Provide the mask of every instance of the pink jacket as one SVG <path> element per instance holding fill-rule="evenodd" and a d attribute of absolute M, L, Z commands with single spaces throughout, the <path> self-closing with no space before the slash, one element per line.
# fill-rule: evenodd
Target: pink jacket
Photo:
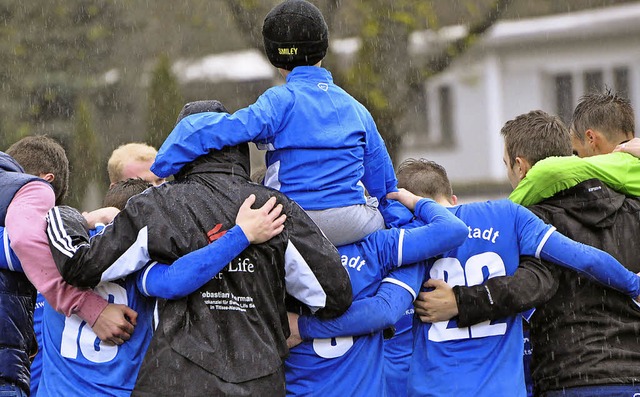
<path fill-rule="evenodd" d="M 7 210 L 5 222 L 6 230 L 11 240 L 11 247 L 19 259 L 26 275 L 35 287 L 45 298 L 52 307 L 68 316 L 76 314 L 92 327 L 108 303 L 105 299 L 99 296 L 91 290 L 81 290 L 66 283 L 62 278 L 52 258 L 46 234 L 46 214 L 55 204 L 55 196 L 53 190 L 44 182 L 34 181 L 26 184 L 17 192 Z"/>

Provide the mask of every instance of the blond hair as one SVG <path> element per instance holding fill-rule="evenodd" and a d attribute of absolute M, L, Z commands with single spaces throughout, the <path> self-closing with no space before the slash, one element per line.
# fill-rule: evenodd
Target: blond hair
<path fill-rule="evenodd" d="M 142 143 L 129 143 L 120 146 L 111 153 L 107 166 L 110 182 L 113 183 L 123 180 L 123 170 L 126 163 L 133 161 L 153 161 L 157 154 L 157 150 L 152 146 Z"/>

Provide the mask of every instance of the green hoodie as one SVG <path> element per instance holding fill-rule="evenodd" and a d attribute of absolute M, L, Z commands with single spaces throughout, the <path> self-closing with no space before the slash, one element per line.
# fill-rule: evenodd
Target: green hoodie
<path fill-rule="evenodd" d="M 583 158 L 575 156 L 550 157 L 536 163 L 509 196 L 510 200 L 524 206 L 529 206 L 540 202 L 545 199 L 553 196 L 560 191 L 570 188 L 586 180 L 595 178 L 600 180 L 615 190 L 630 196 L 640 196 L 640 160 L 632 155 L 620 152 Z"/>

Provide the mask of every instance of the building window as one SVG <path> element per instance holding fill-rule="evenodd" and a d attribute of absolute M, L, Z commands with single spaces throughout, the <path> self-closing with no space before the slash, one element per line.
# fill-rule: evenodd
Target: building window
<path fill-rule="evenodd" d="M 618 67 L 613 70 L 614 89 L 617 94 L 624 97 L 629 98 L 629 72 L 627 67 Z"/>
<path fill-rule="evenodd" d="M 630 75 L 628 66 L 619 66 L 612 68 L 590 69 L 571 72 L 564 72 L 551 75 L 556 114 L 566 123 L 570 121 L 574 107 L 581 96 L 591 93 L 603 93 L 609 88 L 619 95 L 630 99 Z"/>
<path fill-rule="evenodd" d="M 601 70 L 593 70 L 584 72 L 584 93 L 602 92 L 604 88 L 604 84 L 603 73 Z"/>
<path fill-rule="evenodd" d="M 563 122 L 568 123 L 572 116 L 574 106 L 573 99 L 574 98 L 573 91 L 573 82 L 571 74 L 565 73 L 567 74 L 559 74 L 554 77 L 555 96 L 556 104 L 556 112 Z"/>
<path fill-rule="evenodd" d="M 415 129 L 422 132 L 417 134 L 419 138 L 419 142 L 423 144 L 427 144 L 431 138 L 430 129 L 429 98 L 426 85 L 421 85 L 417 92 L 414 110 L 410 109 L 408 112 L 408 117 L 413 119 Z"/>
<path fill-rule="evenodd" d="M 451 89 L 449 86 L 442 86 L 438 88 L 440 128 L 441 136 L 441 144 L 444 146 L 453 146 L 455 142 L 454 136 L 453 107 L 453 103 Z"/>

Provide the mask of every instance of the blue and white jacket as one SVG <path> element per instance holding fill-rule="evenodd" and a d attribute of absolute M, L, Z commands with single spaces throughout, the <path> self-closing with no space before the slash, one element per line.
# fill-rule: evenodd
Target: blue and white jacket
<path fill-rule="evenodd" d="M 151 169 L 156 175 L 164 177 L 177 173 L 183 165 L 212 150 L 251 141 L 267 151 L 266 157 L 267 171 L 264 184 L 286 194 L 306 210 L 319 210 L 365 203 L 364 188 L 383 204 L 386 193 L 396 190 L 397 182 L 391 160 L 373 119 L 366 108 L 333 82 L 330 72 L 320 67 L 302 66 L 293 69 L 286 79 L 286 84 L 271 88 L 262 94 L 255 103 L 232 114 L 216 113 L 201 113 L 188 116 L 179 122 L 161 147 Z"/>

